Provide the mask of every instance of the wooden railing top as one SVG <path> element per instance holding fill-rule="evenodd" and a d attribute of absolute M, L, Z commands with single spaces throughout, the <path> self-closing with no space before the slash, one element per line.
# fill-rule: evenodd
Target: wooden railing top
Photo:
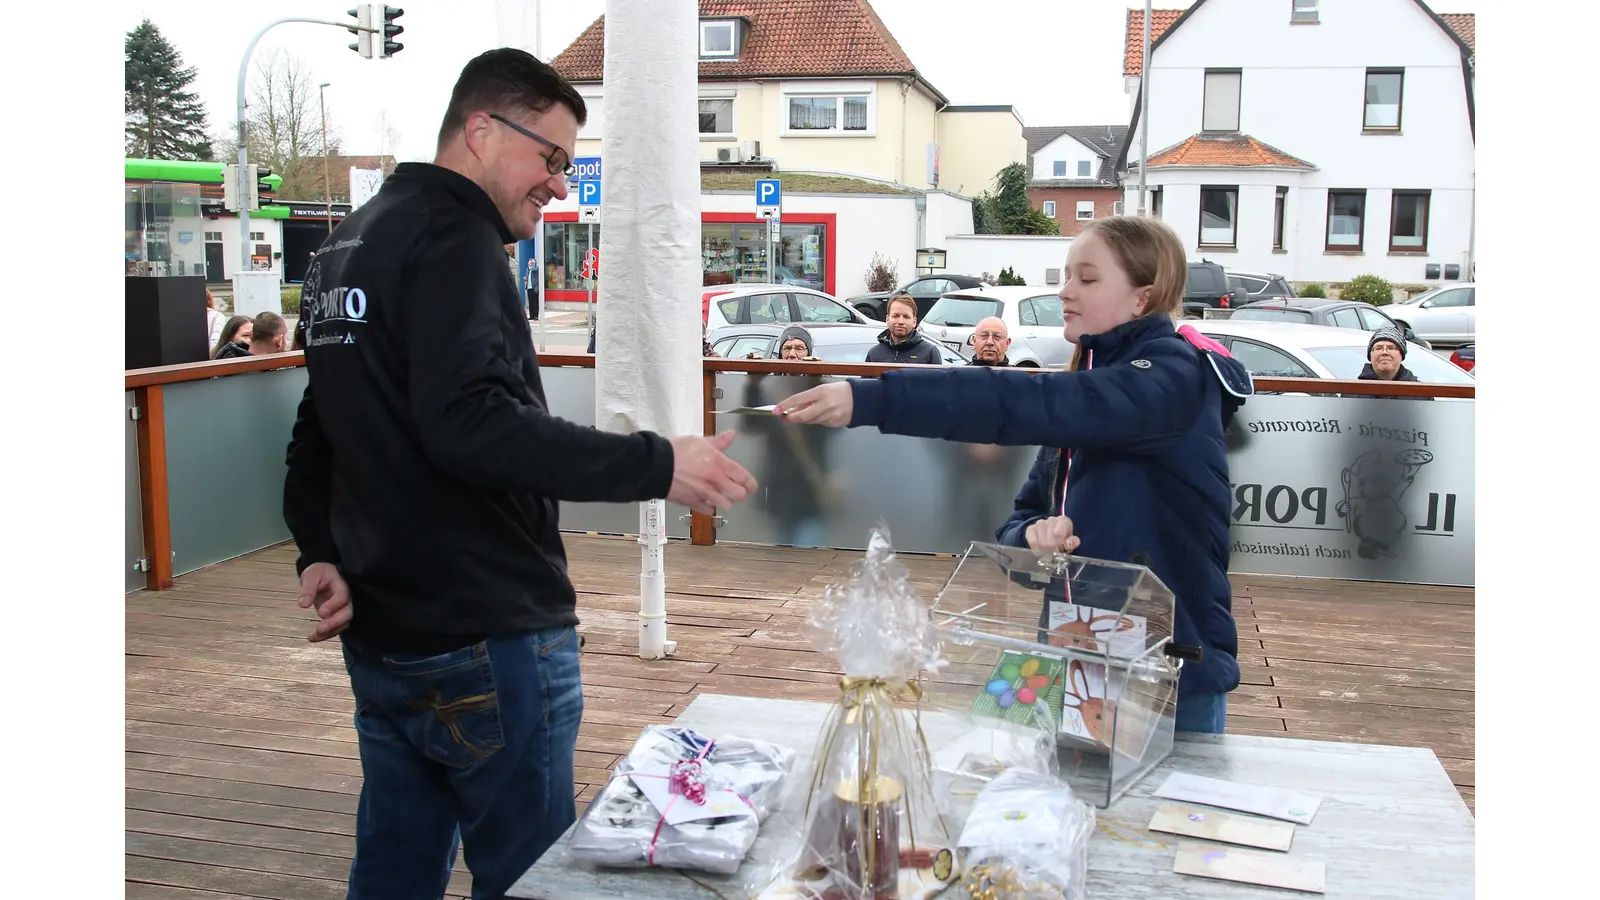
<path fill-rule="evenodd" d="M 1262 393 L 1349 394 L 1408 397 L 1475 398 L 1475 384 L 1452 385 L 1414 382 L 1394 382 L 1308 378 L 1255 378 L 1255 391 Z M 273 355 L 130 370 L 125 372 L 125 389 L 175 383 L 304 366 L 304 353 L 296 351 Z M 886 371 L 905 368 L 921 368 L 914 365 L 734 359 L 708 357 L 703 360 L 704 371 L 711 372 L 875 377 Z M 597 357 L 586 353 L 546 353 L 540 354 L 541 366 L 594 368 Z M 1052 369 L 1028 369 L 1037 374 L 1048 374 Z"/>

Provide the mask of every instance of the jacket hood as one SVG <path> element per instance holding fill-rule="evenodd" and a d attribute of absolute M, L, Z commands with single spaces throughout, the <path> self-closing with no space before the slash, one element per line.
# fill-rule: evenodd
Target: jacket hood
<path fill-rule="evenodd" d="M 1402 364 L 1393 380 L 1398 381 L 1419 382 L 1417 376 Z M 1367 362 L 1357 380 L 1384 380 L 1375 371 L 1371 364 Z"/>
<path fill-rule="evenodd" d="M 879 342 L 893 349 L 901 349 L 914 346 L 918 343 L 926 339 L 922 333 L 914 329 L 907 336 L 903 341 L 896 342 L 888 329 L 884 329 L 878 336 Z"/>

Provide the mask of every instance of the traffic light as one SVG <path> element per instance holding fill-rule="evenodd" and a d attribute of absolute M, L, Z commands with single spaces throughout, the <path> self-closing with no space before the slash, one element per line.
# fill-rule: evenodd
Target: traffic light
<path fill-rule="evenodd" d="M 375 26 L 372 20 L 373 6 L 369 4 L 362 4 L 348 11 L 348 15 L 354 17 L 359 28 L 347 28 L 351 33 L 357 35 L 357 42 L 349 45 L 350 49 L 357 52 L 363 58 L 370 59 L 374 57 L 374 35 L 372 31 L 361 30 Z"/>
<path fill-rule="evenodd" d="M 259 202 L 260 198 L 264 195 L 272 194 L 274 190 L 272 186 L 266 179 L 272 175 L 272 170 L 266 166 L 253 166 L 251 167 L 256 170 L 254 174 L 255 182 L 255 194 Z"/>
<path fill-rule="evenodd" d="M 382 6 L 382 34 L 374 39 L 381 42 L 381 51 L 378 58 L 389 58 L 404 49 L 404 45 L 392 39 L 402 33 L 404 29 L 394 22 L 405 13 L 401 8 Z"/>
<path fill-rule="evenodd" d="M 223 177 L 224 199 L 224 209 L 237 212 L 240 208 L 240 201 L 239 192 L 240 182 L 238 166 L 230 164 L 225 166 Z"/>

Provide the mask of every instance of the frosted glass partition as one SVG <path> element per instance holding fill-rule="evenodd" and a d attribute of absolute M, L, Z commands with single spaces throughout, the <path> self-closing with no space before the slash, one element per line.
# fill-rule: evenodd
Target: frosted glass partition
<path fill-rule="evenodd" d="M 297 407 L 306 383 L 306 369 L 300 367 L 172 384 L 164 387 L 170 520 L 175 576 L 289 540 L 282 514 L 282 489 L 286 469 L 285 454 Z"/>
<path fill-rule="evenodd" d="M 123 423 L 125 427 L 125 592 L 137 591 L 145 588 L 145 574 L 137 568 L 138 562 L 144 555 L 144 543 L 137 435 L 137 424 L 130 414 L 136 404 L 136 394 L 132 391 L 125 391 L 125 411 Z"/>
<path fill-rule="evenodd" d="M 1025 479 L 1038 448 L 979 446 L 880 434 L 876 429 L 830 429 L 781 425 L 774 417 L 718 416 L 717 430 L 739 430 L 729 455 L 751 470 L 761 485 L 756 495 L 725 514 L 726 524 L 717 531 L 717 540 L 809 547 L 861 548 L 878 519 L 887 520 L 896 548 L 910 552 L 962 552 L 971 541 L 993 542 L 995 530 L 1011 512 L 1013 498 Z M 717 374 L 721 408 L 769 405 L 818 382 L 809 376 Z"/>
<path fill-rule="evenodd" d="M 543 367 L 540 372 L 551 413 L 577 424 L 593 426 L 595 422 L 595 369 Z M 607 534 L 636 534 L 639 530 L 639 506 L 635 504 L 565 503 L 560 506 L 560 526 L 563 531 L 592 532 Z M 689 538 L 689 520 L 680 518 L 689 514 L 688 508 L 668 503 L 667 508 L 667 533 L 670 538 Z M 538 465 L 538 460 L 530 460 L 529 465 Z"/>

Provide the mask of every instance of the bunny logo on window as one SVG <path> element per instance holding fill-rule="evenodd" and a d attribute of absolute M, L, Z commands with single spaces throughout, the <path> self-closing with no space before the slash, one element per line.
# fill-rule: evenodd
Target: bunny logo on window
<path fill-rule="evenodd" d="M 1433 460 L 1432 452 L 1414 447 L 1396 452 L 1392 458 L 1386 458 L 1378 451 L 1365 452 L 1342 471 L 1341 479 L 1345 498 L 1336 505 L 1336 513 L 1345 520 L 1347 533 L 1354 533 L 1361 542 L 1356 553 L 1365 560 L 1396 556 L 1394 546 L 1405 532 L 1407 521 L 1400 505 L 1401 500 L 1414 481 L 1417 470 Z"/>
<path fill-rule="evenodd" d="M 1081 718 L 1084 727 L 1091 739 L 1099 743 L 1105 744 L 1105 720 L 1107 712 L 1105 699 L 1093 696 L 1090 690 L 1089 677 L 1083 663 L 1074 661 L 1069 666 L 1064 702 L 1065 707 L 1076 710 Z"/>

